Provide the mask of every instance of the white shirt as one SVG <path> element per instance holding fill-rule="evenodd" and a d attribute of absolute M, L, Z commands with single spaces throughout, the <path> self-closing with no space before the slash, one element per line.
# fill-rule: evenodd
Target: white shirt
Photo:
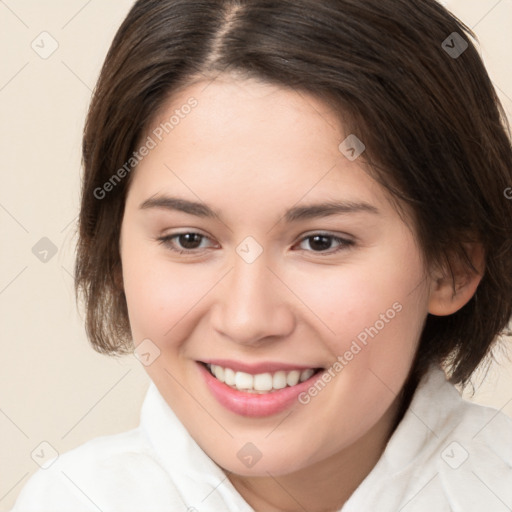
<path fill-rule="evenodd" d="M 419 385 L 410 406 L 389 441 L 379 461 L 339 512 L 510 512 L 512 508 L 512 419 L 497 410 L 464 401 L 454 386 L 447 382 L 441 368 L 433 366 Z M 196 444 L 151 382 L 142 407 L 139 427 L 119 434 L 95 438 L 63 454 L 47 469 L 39 469 L 27 482 L 11 512 L 253 512 L 222 471 Z"/>

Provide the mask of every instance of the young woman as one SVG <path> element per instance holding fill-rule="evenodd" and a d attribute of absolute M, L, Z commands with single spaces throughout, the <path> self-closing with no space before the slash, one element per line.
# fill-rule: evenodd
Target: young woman
<path fill-rule="evenodd" d="M 463 401 L 453 384 L 466 384 L 502 334 L 512 314 L 512 204 L 506 192 L 512 184 L 512 151 L 503 111 L 467 28 L 434 0 L 137 0 L 113 41 L 92 100 L 83 140 L 84 175 L 76 274 L 77 291 L 84 297 L 88 335 L 95 350 L 112 355 L 135 353 L 152 379 L 136 430 L 92 440 L 58 458 L 54 464 L 33 476 L 22 492 L 14 511 L 306 511 L 311 512 L 512 510 L 512 421 L 498 411 Z"/>

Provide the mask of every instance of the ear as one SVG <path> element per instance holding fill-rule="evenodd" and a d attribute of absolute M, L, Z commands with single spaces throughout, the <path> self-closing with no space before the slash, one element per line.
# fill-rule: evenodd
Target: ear
<path fill-rule="evenodd" d="M 476 273 L 464 268 L 460 260 L 455 267 L 452 263 L 453 279 L 449 269 L 442 269 L 435 272 L 433 276 L 430 289 L 429 304 L 428 312 L 433 315 L 442 316 L 450 315 L 460 309 L 473 297 L 482 278 L 485 270 L 485 253 L 482 244 L 466 244 L 466 251 L 473 265 L 478 272 Z"/>

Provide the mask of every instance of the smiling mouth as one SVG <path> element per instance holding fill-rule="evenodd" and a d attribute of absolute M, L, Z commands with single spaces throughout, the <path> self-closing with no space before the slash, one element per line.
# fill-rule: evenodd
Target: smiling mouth
<path fill-rule="evenodd" d="M 230 368 L 212 364 L 203 363 L 212 376 L 219 381 L 236 390 L 251 393 L 260 394 L 271 393 L 288 387 L 292 387 L 309 379 L 318 373 L 324 370 L 323 368 L 311 368 L 299 370 L 268 372 L 256 374 L 251 374 L 240 371 L 235 371 Z"/>

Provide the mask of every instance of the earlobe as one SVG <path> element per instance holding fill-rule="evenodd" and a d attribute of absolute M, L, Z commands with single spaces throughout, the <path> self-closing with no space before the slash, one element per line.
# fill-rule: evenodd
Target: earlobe
<path fill-rule="evenodd" d="M 459 261 L 457 266 L 453 265 L 453 276 L 449 269 L 445 269 L 436 273 L 432 278 L 430 292 L 428 312 L 433 315 L 440 316 L 446 316 L 454 313 L 467 304 L 474 295 L 485 271 L 485 256 L 483 248 L 481 244 L 466 245 L 467 254 L 470 258 L 473 265 L 478 272 L 477 273 L 465 268 Z"/>

